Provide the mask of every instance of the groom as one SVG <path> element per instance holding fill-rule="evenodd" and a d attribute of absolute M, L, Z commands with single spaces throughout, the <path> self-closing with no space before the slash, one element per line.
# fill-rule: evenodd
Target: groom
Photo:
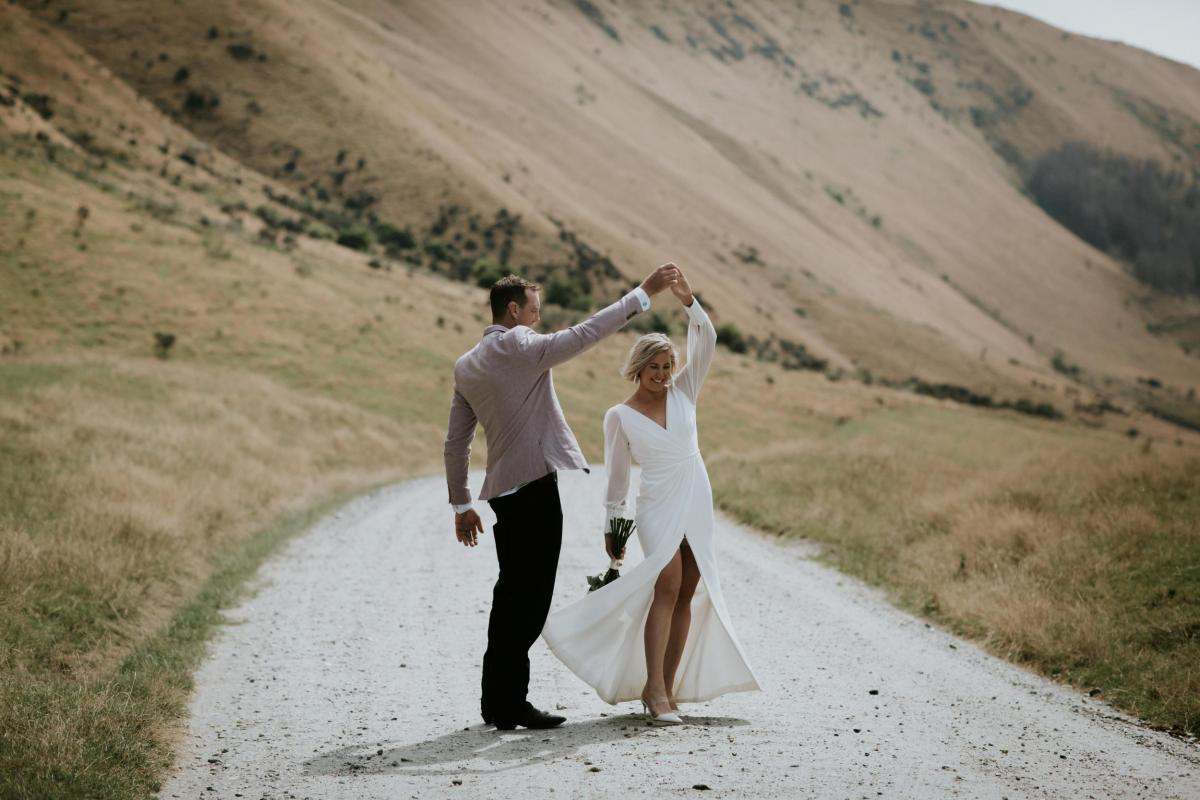
<path fill-rule="evenodd" d="M 674 263 L 658 267 L 636 289 L 581 323 L 552 334 L 535 333 L 540 316 L 539 286 L 509 274 L 490 289 L 492 324 L 485 329 L 481 341 L 455 362 L 455 383 L 444 450 L 449 499 L 455 513 L 456 538 L 466 546 L 475 546 L 484 525 L 472 505 L 468 482 L 470 448 L 477 422 L 483 426 L 488 446 L 487 469 L 479 497 L 490 504 L 496 516 L 494 532 L 499 568 L 488 629 L 488 644 L 483 661 L 481 710 L 484 721 L 502 729 L 555 727 L 565 718 L 540 711 L 527 701 L 529 674 L 528 650 L 542 631 L 552 598 L 562 534 L 562 517 L 556 469 L 589 469 L 555 395 L 551 369 L 585 351 L 650 307 L 650 297 L 674 284 L 679 274 Z"/>

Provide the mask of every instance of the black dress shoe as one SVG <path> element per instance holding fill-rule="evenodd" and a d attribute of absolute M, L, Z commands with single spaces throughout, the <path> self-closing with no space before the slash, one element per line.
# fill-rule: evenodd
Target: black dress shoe
<path fill-rule="evenodd" d="M 557 715 L 552 715 L 538 709 L 527 703 L 525 708 L 512 717 L 496 717 L 492 721 L 499 730 L 511 730 L 518 726 L 534 729 L 546 729 L 555 727 L 565 722 L 565 717 Z"/>

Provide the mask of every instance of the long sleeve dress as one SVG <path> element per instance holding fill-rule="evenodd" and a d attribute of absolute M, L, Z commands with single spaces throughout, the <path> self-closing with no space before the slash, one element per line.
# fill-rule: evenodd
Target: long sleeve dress
<path fill-rule="evenodd" d="M 692 601 L 692 622 L 676 675 L 675 696 L 679 702 L 702 702 L 729 692 L 756 690 L 760 687 L 732 627 L 724 601 L 713 547 L 713 498 L 707 471 L 700 453 L 696 421 L 696 400 L 715 353 L 716 332 L 698 299 L 686 309 L 689 317 L 686 364 L 677 374 L 667 391 L 666 428 L 622 402 L 609 409 L 604 417 L 605 448 L 608 488 L 605 501 L 606 519 L 625 517 L 632 459 L 642 467 L 634 517 L 644 559 L 613 582 L 550 614 L 542 634 L 553 653 L 611 704 L 639 698 L 647 679 L 643 633 L 657 578 L 686 537 L 702 576 Z"/>

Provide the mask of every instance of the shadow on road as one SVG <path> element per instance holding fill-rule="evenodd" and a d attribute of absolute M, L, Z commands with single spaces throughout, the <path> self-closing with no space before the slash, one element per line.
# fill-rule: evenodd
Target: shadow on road
<path fill-rule="evenodd" d="M 548 730 L 528 730 L 500 731 L 490 726 L 481 725 L 447 734 L 422 742 L 392 747 L 366 744 L 340 748 L 313 758 L 304 763 L 304 775 L 348 776 L 358 774 L 457 775 L 465 773 L 487 774 L 513 769 L 572 755 L 581 747 L 612 740 L 650 735 L 669 737 L 675 729 L 651 727 L 641 715 L 623 715 L 588 720 Z M 687 726 L 715 729 L 731 728 L 748 724 L 746 720 L 728 717 L 698 717 L 684 715 Z"/>

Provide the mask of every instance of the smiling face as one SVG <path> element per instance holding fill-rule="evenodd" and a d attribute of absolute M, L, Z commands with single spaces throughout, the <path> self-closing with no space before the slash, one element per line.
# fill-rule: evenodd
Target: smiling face
<path fill-rule="evenodd" d="M 671 383 L 673 368 L 672 353 L 668 350 L 663 350 L 654 354 L 637 375 L 637 379 L 642 389 L 657 394 L 665 391 Z"/>
<path fill-rule="evenodd" d="M 630 381 L 638 383 L 641 391 L 655 393 L 664 392 L 671 383 L 672 375 L 676 362 L 676 350 L 669 337 L 661 333 L 652 333 L 641 336 L 634 344 L 621 370 L 622 377 Z"/>

